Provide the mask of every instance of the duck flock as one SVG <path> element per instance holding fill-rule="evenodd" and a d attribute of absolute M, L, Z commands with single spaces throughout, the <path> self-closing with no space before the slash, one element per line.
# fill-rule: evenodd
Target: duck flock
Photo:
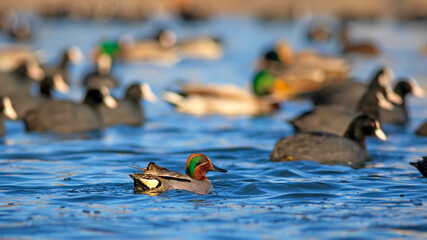
<path fill-rule="evenodd" d="M 172 105 L 177 112 L 199 116 L 207 115 L 246 116 L 267 116 L 275 114 L 284 102 L 297 101 L 311 101 L 314 108 L 289 121 L 295 130 L 295 134 L 278 139 L 271 151 L 269 158 L 277 162 L 304 160 L 316 161 L 322 164 L 333 164 L 344 165 L 354 168 L 362 168 L 369 159 L 365 137 L 376 137 L 386 142 L 387 136 L 380 127 L 384 125 L 405 125 L 411 119 L 406 100 L 408 96 L 424 97 L 424 90 L 411 76 L 395 79 L 393 70 L 386 66 L 378 66 L 366 84 L 351 78 L 352 68 L 347 56 L 353 54 L 372 56 L 380 54 L 379 48 L 370 42 L 355 41 L 350 39 L 348 21 L 341 22 L 338 36 L 342 51 L 339 56 L 331 56 L 312 51 L 295 51 L 290 44 L 282 40 L 259 56 L 256 66 L 248 71 L 252 72 L 252 78 L 247 80 L 251 87 L 247 88 L 230 84 L 200 84 L 183 83 L 178 85 L 175 90 L 165 89 L 161 94 L 162 99 Z M 158 100 L 147 83 L 136 82 L 127 86 L 123 99 L 112 98 L 110 90 L 123 85 L 120 78 L 111 74 L 111 68 L 116 63 L 150 62 L 172 65 L 184 59 L 193 59 L 197 61 L 221 61 L 227 41 L 216 36 L 204 36 L 180 40 L 171 29 L 161 28 L 149 37 L 138 39 L 127 35 L 114 39 L 100 40 L 91 52 L 82 53 L 79 48 L 72 46 L 59 53 L 60 61 L 52 65 L 46 65 L 40 59 L 40 54 L 30 46 L 16 43 L 4 45 L 0 48 L 0 91 L 2 116 L 0 126 L 0 134 L 5 135 L 4 117 L 16 121 L 23 121 L 27 132 L 48 132 L 56 134 L 78 133 L 104 129 L 114 125 L 141 126 L 146 120 L 142 99 L 154 102 Z M 199 194 L 206 194 L 212 192 L 212 186 L 205 174 L 210 171 L 227 172 L 211 163 L 210 157 L 196 152 L 188 157 L 185 168 L 185 174 L 170 171 L 151 162 L 146 168 L 133 167 L 144 172 L 129 175 L 134 181 L 135 190 L 147 193 L 159 193 L 173 189 L 187 190 Z M 92 68 L 79 82 L 80 86 L 86 89 L 84 98 L 80 102 L 53 98 L 53 90 L 67 94 L 71 81 L 69 69 L 71 64 L 78 64 L 85 56 L 90 59 Z M 32 33 L 29 23 L 19 20 L 19 14 L 7 12 L 1 15 L 1 25 L 3 33 L 18 41 L 30 39 Z M 330 41 L 331 33 L 326 26 L 314 25 L 306 30 L 309 41 Z M 427 177 L 427 156 L 411 164 Z M 427 138 L 427 119 L 414 133 Z M 180 15 L 186 21 L 202 21 L 200 16 L 194 16 L 187 12 Z M 63 15 L 45 12 L 45 17 L 58 18 Z"/>

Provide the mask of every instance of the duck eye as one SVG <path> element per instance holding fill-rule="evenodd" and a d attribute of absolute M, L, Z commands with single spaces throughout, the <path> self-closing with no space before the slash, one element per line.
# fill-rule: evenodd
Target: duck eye
<path fill-rule="evenodd" d="M 376 127 L 375 122 L 371 122 L 370 126 L 374 128 Z"/>

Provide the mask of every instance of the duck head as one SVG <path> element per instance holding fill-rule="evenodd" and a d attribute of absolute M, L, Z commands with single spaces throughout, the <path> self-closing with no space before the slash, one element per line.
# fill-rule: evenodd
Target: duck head
<path fill-rule="evenodd" d="M 387 99 L 396 104 L 402 104 L 402 98 L 392 90 L 391 86 L 391 82 L 394 78 L 394 73 L 391 68 L 385 67 L 381 67 L 376 73 L 374 77 L 369 86 L 369 88 L 378 88 L 380 89 Z"/>
<path fill-rule="evenodd" d="M 157 97 L 156 96 L 152 91 L 150 87 L 147 83 L 139 84 L 133 83 L 135 84 L 130 85 L 127 90 L 126 93 L 125 97 L 131 99 L 134 101 L 139 102 L 139 101 L 141 98 L 151 102 L 153 102 L 157 101 Z"/>
<path fill-rule="evenodd" d="M 190 155 L 187 159 L 185 171 L 186 175 L 187 175 L 197 180 L 203 180 L 207 179 L 206 174 L 206 173 L 210 171 L 221 172 L 227 172 L 227 170 L 219 168 L 212 164 L 210 158 L 205 155 L 200 153 L 197 153 Z"/>
<path fill-rule="evenodd" d="M 14 71 L 14 75 L 15 74 L 18 76 L 23 79 L 31 79 L 36 81 L 40 81 L 45 77 L 45 73 L 44 72 L 36 61 L 29 61 L 21 63 Z"/>
<path fill-rule="evenodd" d="M 108 107 L 112 109 L 116 108 L 117 106 L 117 102 L 110 94 L 109 90 L 105 87 L 101 87 L 100 89 L 89 89 L 86 94 L 84 101 L 84 103 L 89 105 L 92 106 L 96 106 L 100 104 L 104 104 Z"/>
<path fill-rule="evenodd" d="M 395 86 L 394 91 L 403 99 L 407 94 L 411 93 L 419 97 L 423 97 L 425 93 L 424 89 L 421 88 L 417 82 L 413 79 L 407 80 L 409 79 L 401 79 Z"/>
<path fill-rule="evenodd" d="M 381 140 L 386 142 L 387 138 L 380 126 L 380 123 L 375 119 L 365 114 L 362 114 L 353 119 L 348 128 L 344 136 L 349 138 L 365 146 L 365 141 L 364 141 L 366 136 L 375 136 L 379 138 Z"/>
<path fill-rule="evenodd" d="M 256 96 L 265 96 L 271 93 L 275 82 L 275 78 L 272 74 L 265 70 L 262 70 L 257 73 L 254 78 L 253 83 L 253 90 Z"/>
<path fill-rule="evenodd" d="M 69 87 L 65 82 L 61 75 L 59 74 L 55 74 L 52 76 L 46 76 L 40 83 L 40 94 L 46 97 L 51 97 L 51 90 L 54 89 L 62 93 L 66 93 L 69 91 Z"/>
<path fill-rule="evenodd" d="M 171 30 L 167 29 L 161 29 L 156 35 L 155 39 L 157 40 L 161 47 L 166 48 L 170 48 L 176 45 L 177 41 L 177 37 L 175 33 Z"/>

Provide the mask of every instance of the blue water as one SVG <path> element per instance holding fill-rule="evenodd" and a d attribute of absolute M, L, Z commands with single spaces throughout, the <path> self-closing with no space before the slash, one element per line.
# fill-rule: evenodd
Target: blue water
<path fill-rule="evenodd" d="M 427 138 L 413 136 L 414 129 L 427 117 L 427 100 L 411 97 L 409 101 L 412 119 L 406 128 L 385 127 L 389 140 L 368 139 L 367 144 L 372 161 L 363 169 L 356 170 L 343 166 L 329 166 L 307 161 L 293 162 L 270 162 L 268 158 L 275 141 L 281 137 L 293 134 L 293 130 L 286 121 L 311 107 L 308 102 L 286 102 L 275 116 L 257 118 L 212 116 L 198 117 L 175 113 L 170 106 L 162 102 L 144 104 L 148 119 L 143 127 L 113 127 L 100 132 L 70 135 L 26 133 L 21 122 L 7 122 L 7 134 L 0 142 L 0 238 L 27 238 L 42 239 L 87 238 L 206 239 L 344 239 L 427 238 L 427 179 L 408 163 L 427 154 Z M 167 18 L 158 18 L 142 23 L 100 23 L 81 21 L 36 20 L 34 46 L 45 49 L 46 60 L 55 61 L 59 51 L 70 45 L 78 45 L 87 57 L 91 48 L 101 39 L 128 34 L 136 36 L 146 36 L 160 26 L 168 26 L 177 31 L 179 37 L 212 34 L 222 37 L 226 45 L 225 57 L 217 61 L 203 61 L 187 60 L 173 66 L 136 63 L 116 65 L 112 72 L 122 80 L 122 87 L 112 93 L 122 97 L 124 88 L 134 80 L 148 82 L 159 96 L 164 88 L 172 88 L 178 79 L 215 83 L 234 83 L 246 87 L 256 64 L 255 58 L 278 38 L 286 38 L 296 49 L 311 48 L 330 54 L 337 52 L 334 42 L 324 45 L 307 43 L 303 38 L 305 23 L 259 22 L 249 17 L 232 17 L 222 16 L 213 19 L 204 24 L 184 25 Z M 427 88 L 427 58 L 420 56 L 417 52 L 422 43 L 427 42 L 425 23 L 409 24 L 382 21 L 356 23 L 352 31 L 355 37 L 375 39 L 385 54 L 377 58 L 353 58 L 353 75 L 365 81 L 379 64 L 387 64 L 395 70 L 397 76 L 412 76 Z M 134 193 L 132 179 L 127 176 L 137 171 L 128 165 L 144 167 L 151 161 L 175 171 L 183 172 L 186 158 L 195 151 L 207 154 L 217 166 L 227 169 L 229 173 L 208 173 L 215 192 L 209 195 L 198 195 L 183 191 L 172 191 L 156 196 Z M 72 67 L 73 89 L 69 95 L 59 95 L 60 98 L 80 99 L 83 93 L 77 81 L 90 67 L 88 60 L 84 65 Z M 1 42 L 9 41 L 2 36 Z"/>

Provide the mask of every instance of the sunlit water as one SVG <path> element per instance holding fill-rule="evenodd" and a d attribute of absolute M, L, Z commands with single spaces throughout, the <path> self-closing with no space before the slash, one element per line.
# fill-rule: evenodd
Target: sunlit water
<path fill-rule="evenodd" d="M 271 162 L 268 158 L 275 141 L 281 137 L 293 134 L 293 130 L 286 121 L 311 107 L 308 102 L 286 102 L 277 115 L 257 118 L 212 116 L 197 117 L 175 113 L 171 106 L 162 102 L 145 104 L 148 120 L 142 128 L 114 127 L 101 132 L 62 136 L 46 134 L 25 133 L 22 122 L 7 122 L 7 133 L 0 146 L 0 238 L 101 238 L 194 239 L 228 239 L 341 238 L 368 239 L 409 237 L 419 239 L 427 237 L 427 179 L 407 163 L 427 154 L 427 139 L 414 136 L 413 131 L 427 116 L 427 100 L 411 97 L 409 101 L 412 119 L 406 128 L 385 127 L 390 141 L 381 142 L 377 139 L 368 139 L 368 147 L 372 160 L 366 168 L 357 170 L 342 166 L 329 166 L 307 161 L 295 162 Z M 163 89 L 173 87 L 178 79 L 216 83 L 234 83 L 245 87 L 254 73 L 255 59 L 278 38 L 286 38 L 297 49 L 310 47 L 331 54 L 337 51 L 334 42 L 325 45 L 308 43 L 304 37 L 304 23 L 260 22 L 248 17 L 218 17 L 203 24 L 187 25 L 160 18 L 141 23 L 99 23 L 79 21 L 36 21 L 34 46 L 45 49 L 46 58 L 56 60 L 58 52 L 67 46 L 76 44 L 87 54 L 99 40 L 123 35 L 147 36 L 158 28 L 167 26 L 177 31 L 179 37 L 212 34 L 222 37 L 226 45 L 225 57 L 218 61 L 203 61 L 187 60 L 173 66 L 162 66 L 150 64 L 120 64 L 114 67 L 114 74 L 122 79 L 122 87 L 113 92 L 122 97 L 124 88 L 134 80 L 148 82 L 159 95 Z M 366 80 L 380 64 L 387 64 L 395 70 L 397 76 L 414 76 L 427 88 L 427 59 L 418 55 L 418 49 L 427 39 L 425 24 L 406 24 L 390 22 L 363 22 L 355 25 L 353 36 L 370 38 L 380 43 L 384 54 L 376 59 L 352 58 L 355 76 Z M 175 171 L 183 172 L 186 158 L 195 151 L 207 154 L 217 166 L 227 169 L 229 173 L 209 173 L 215 192 L 209 195 L 199 195 L 182 191 L 172 191 L 156 196 L 134 193 L 132 179 L 127 176 L 137 171 L 128 165 L 144 167 L 151 161 Z M 73 90 L 70 95 L 58 97 L 80 99 L 84 91 L 78 87 L 78 80 L 90 67 L 88 61 L 83 65 L 73 67 Z"/>

